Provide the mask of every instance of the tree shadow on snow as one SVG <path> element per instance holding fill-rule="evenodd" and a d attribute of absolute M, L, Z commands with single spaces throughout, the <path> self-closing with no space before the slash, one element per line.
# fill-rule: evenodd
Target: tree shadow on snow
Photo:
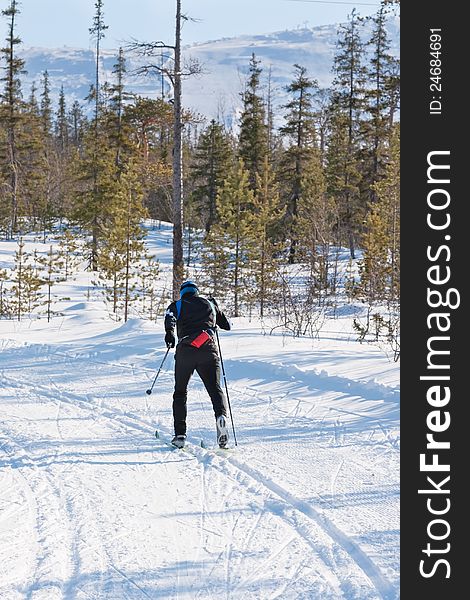
<path fill-rule="evenodd" d="M 31 600 L 39 593 L 44 597 L 55 597 L 60 595 L 66 598 L 99 598 L 111 600 L 125 599 L 130 600 L 178 600 L 190 600 L 197 598 L 229 597 L 233 600 L 240 600 L 251 597 L 255 598 L 260 593 L 265 597 L 285 588 L 287 581 L 282 578 L 264 577 L 260 574 L 256 579 L 248 574 L 243 580 L 226 568 L 226 561 L 218 557 L 209 557 L 205 560 L 171 560 L 175 552 L 169 547 L 167 555 L 158 557 L 162 562 L 161 566 L 139 571 L 121 566 L 108 565 L 107 570 L 78 574 L 65 581 L 58 578 L 35 581 L 19 589 L 25 600 Z M 261 565 L 265 559 L 265 553 L 260 553 L 259 559 Z"/>

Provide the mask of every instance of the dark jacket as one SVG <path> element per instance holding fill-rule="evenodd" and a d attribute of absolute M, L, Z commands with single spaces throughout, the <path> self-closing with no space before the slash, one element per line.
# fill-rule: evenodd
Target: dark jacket
<path fill-rule="evenodd" d="M 165 313 L 165 331 L 173 333 L 176 325 L 177 333 L 179 341 L 186 336 L 194 336 L 205 330 L 214 330 L 216 325 L 225 330 L 230 330 L 231 326 L 225 315 L 219 308 L 215 300 L 210 301 L 196 294 L 190 294 L 188 293 L 183 295 L 181 302 L 180 316 L 177 318 L 177 307 L 176 302 L 172 302 L 167 309 Z"/>

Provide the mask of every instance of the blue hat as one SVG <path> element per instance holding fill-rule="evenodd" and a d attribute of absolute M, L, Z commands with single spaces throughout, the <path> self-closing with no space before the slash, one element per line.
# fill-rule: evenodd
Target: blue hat
<path fill-rule="evenodd" d="M 198 288 L 195 283 L 189 280 L 184 282 L 183 282 L 180 288 L 180 297 L 187 293 L 196 293 L 199 291 Z"/>

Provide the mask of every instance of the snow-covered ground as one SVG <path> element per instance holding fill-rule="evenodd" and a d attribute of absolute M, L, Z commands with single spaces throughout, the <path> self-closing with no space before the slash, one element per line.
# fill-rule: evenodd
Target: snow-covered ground
<path fill-rule="evenodd" d="M 61 295 L 71 298 L 56 305 L 62 312 L 48 324 L 46 320 L 0 321 L 0 592 L 1 600 L 120 599 L 210 600 L 217 599 L 391 600 L 399 597 L 399 368 L 377 347 L 356 343 L 348 316 L 326 322 L 319 340 L 295 339 L 278 333 L 268 336 L 258 320 L 234 319 L 234 331 L 220 334 L 238 443 L 228 451 L 215 450 L 214 420 L 210 402 L 197 375 L 190 384 L 188 425 L 189 443 L 185 451 L 171 450 L 167 443 L 171 436 L 172 357 L 168 359 L 151 396 L 145 394 L 164 355 L 162 325 L 133 318 L 125 324 L 112 321 L 98 296 L 85 297 L 91 274 L 84 272 L 61 286 Z M 149 238 L 161 261 L 170 261 L 169 228 L 152 232 Z M 0 267 L 11 265 L 15 244 L 0 241 Z M 153 437 L 156 428 L 162 433 L 160 441 Z"/>

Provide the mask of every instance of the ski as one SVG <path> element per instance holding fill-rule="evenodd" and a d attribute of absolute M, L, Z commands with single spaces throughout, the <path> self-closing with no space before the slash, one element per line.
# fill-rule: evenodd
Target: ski
<path fill-rule="evenodd" d="M 161 436 L 159 431 L 157 429 L 155 432 L 155 438 L 157 439 L 167 446 L 172 450 L 178 451 L 177 450 L 185 451 L 185 446 L 181 446 L 181 447 L 175 445 L 170 441 Z"/>
<path fill-rule="evenodd" d="M 204 440 L 201 440 L 200 446 L 205 450 L 217 453 L 222 455 L 231 451 L 233 448 L 227 446 L 223 447 L 217 446 L 208 446 Z"/>
<path fill-rule="evenodd" d="M 173 450 L 180 450 L 185 451 L 189 450 L 191 446 L 195 446 L 195 444 L 186 440 L 185 446 L 180 448 L 171 443 L 167 438 L 166 434 L 162 436 L 157 429 L 154 437 Z M 229 453 L 234 449 L 230 447 L 221 447 L 217 446 L 213 447 L 208 445 L 202 438 L 198 445 L 203 449 L 207 451 L 222 455 Z M 189 448 L 186 446 L 189 445 Z"/>

